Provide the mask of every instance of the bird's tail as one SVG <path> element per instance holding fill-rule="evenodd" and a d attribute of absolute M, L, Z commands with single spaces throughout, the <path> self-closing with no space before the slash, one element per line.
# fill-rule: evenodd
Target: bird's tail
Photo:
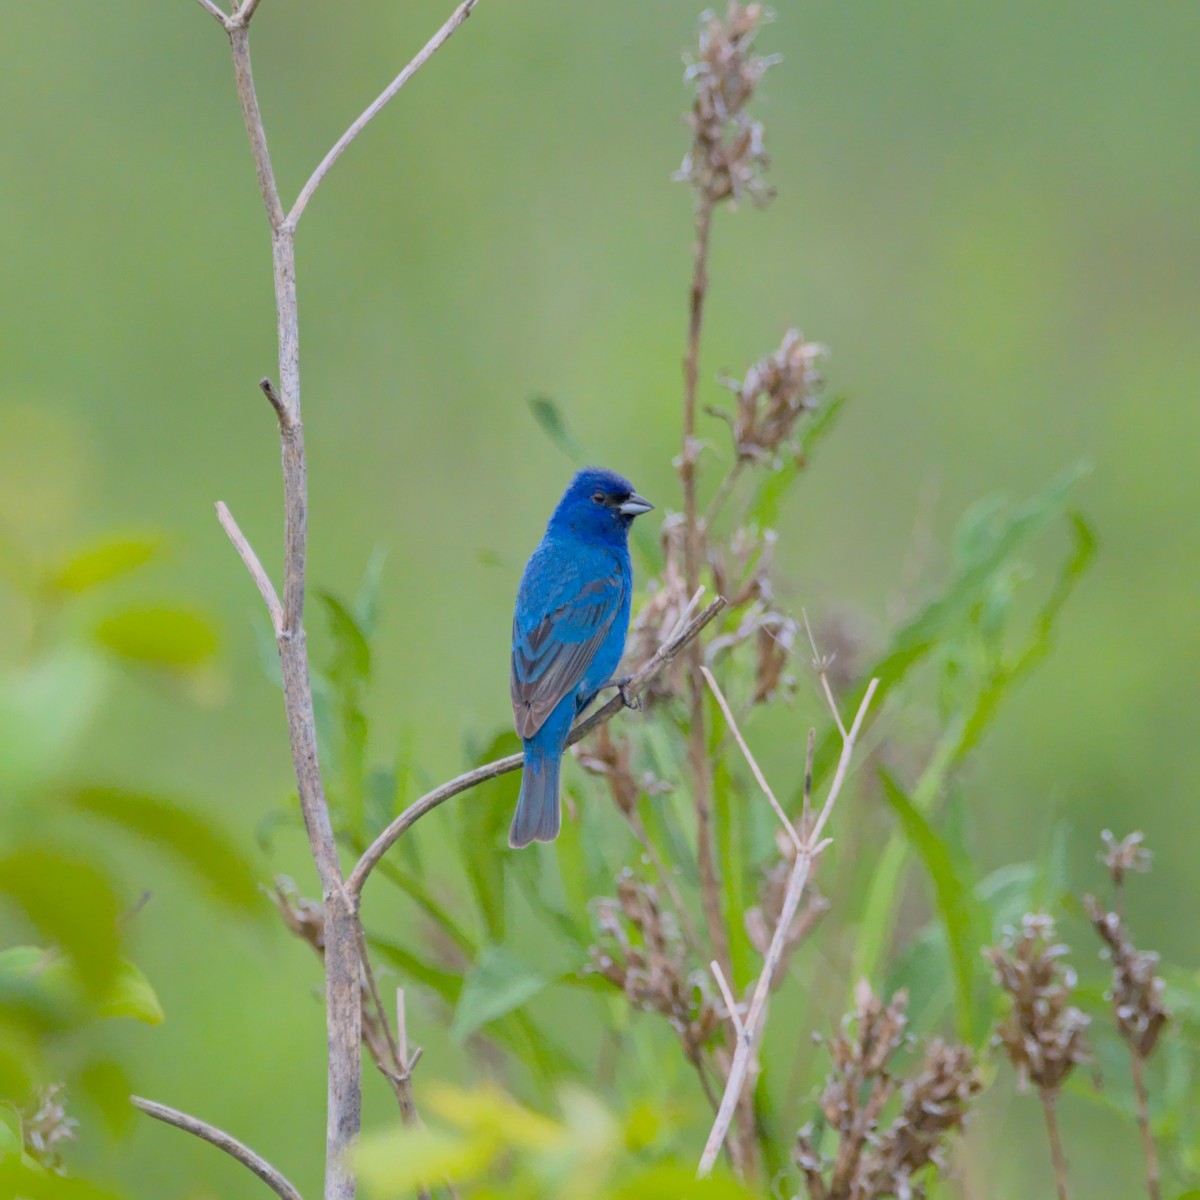
<path fill-rule="evenodd" d="M 559 786 L 560 753 L 549 753 L 543 748 L 527 744 L 519 798 L 509 837 L 509 845 L 513 848 L 522 848 L 534 841 L 551 842 L 558 836 L 560 825 Z"/>

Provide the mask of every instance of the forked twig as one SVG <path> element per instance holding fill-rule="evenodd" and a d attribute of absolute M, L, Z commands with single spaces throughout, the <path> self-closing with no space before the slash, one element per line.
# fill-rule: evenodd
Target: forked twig
<path fill-rule="evenodd" d="M 285 225 L 294 229 L 317 188 L 339 158 L 371 121 L 466 20 L 477 5 L 478 0 L 463 0 L 437 32 L 384 90 L 351 125 L 329 151 L 305 184 L 287 216 Z"/>
<path fill-rule="evenodd" d="M 243 1165 L 271 1188 L 283 1200 L 302 1200 L 301 1194 L 277 1169 L 243 1143 L 222 1130 L 181 1111 L 137 1096 L 130 1096 L 131 1103 L 149 1116 L 180 1129 L 210 1143 Z"/>
<path fill-rule="evenodd" d="M 879 682 L 874 678 L 868 686 L 851 727 L 844 737 L 842 750 L 825 804 L 798 851 L 788 883 L 780 916 L 765 957 L 763 966 L 755 986 L 748 1012 L 742 1023 L 721 1104 L 701 1157 L 698 1174 L 702 1177 L 711 1173 L 742 1095 L 748 1073 L 765 1020 L 766 1006 L 784 951 L 789 933 L 815 858 L 829 843 L 820 836 L 844 782 L 862 724 Z"/>
<path fill-rule="evenodd" d="M 267 608 L 276 637 L 281 635 L 284 625 L 283 609 L 273 585 L 255 552 L 243 534 L 225 503 L 218 500 L 216 507 L 218 519 L 238 553 L 255 583 Z"/>
<path fill-rule="evenodd" d="M 701 673 L 717 701 L 733 735 L 756 779 L 773 808 L 793 846 L 798 853 L 802 847 L 800 836 L 780 804 L 748 746 L 738 726 L 727 700 L 708 667 L 701 666 Z"/>

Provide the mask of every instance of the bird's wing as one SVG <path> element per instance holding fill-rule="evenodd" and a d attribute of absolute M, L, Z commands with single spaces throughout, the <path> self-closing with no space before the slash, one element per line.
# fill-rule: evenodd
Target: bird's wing
<path fill-rule="evenodd" d="M 626 584 L 619 569 L 604 577 L 582 585 L 567 598 L 554 597 L 557 602 L 545 615 L 523 627 L 514 620 L 510 689 L 517 734 L 524 738 L 533 737 L 562 698 L 577 688 L 611 628 L 622 601 Z"/>

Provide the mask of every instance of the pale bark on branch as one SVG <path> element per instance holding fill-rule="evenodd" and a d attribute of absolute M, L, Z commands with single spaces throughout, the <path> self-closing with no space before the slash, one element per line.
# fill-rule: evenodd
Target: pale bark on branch
<path fill-rule="evenodd" d="M 792 926 L 815 858 L 829 843 L 820 837 L 843 785 L 863 722 L 879 682 L 872 679 L 865 693 L 850 730 L 844 734 L 843 747 L 824 806 L 810 829 L 806 829 L 789 877 L 781 913 L 770 943 L 745 1018 L 735 1015 L 736 1045 L 720 1107 L 701 1157 L 698 1174 L 706 1177 L 713 1168 L 740 1102 L 765 1023 L 767 1003 L 787 945 Z M 739 731 L 736 737 L 756 777 L 762 782 L 763 776 Z M 705 670 L 706 681 L 722 702 L 724 698 L 710 673 Z M 733 729 L 732 715 L 726 702 L 722 707 Z M 725 992 L 728 982 L 718 975 L 718 983 Z M 781 819 L 791 831 L 792 823 L 780 812 Z"/>
<path fill-rule="evenodd" d="M 131 1096 L 131 1103 L 141 1111 L 161 1122 L 171 1125 L 212 1144 L 244 1166 L 270 1187 L 283 1200 L 302 1200 L 301 1194 L 277 1169 L 243 1143 L 222 1130 L 181 1111 L 137 1096 Z"/>

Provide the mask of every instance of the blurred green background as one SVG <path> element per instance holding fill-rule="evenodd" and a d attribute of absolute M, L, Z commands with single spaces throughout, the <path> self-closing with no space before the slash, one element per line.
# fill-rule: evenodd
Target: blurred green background
<path fill-rule="evenodd" d="M 1008 705 L 973 766 L 968 791 L 988 867 L 1036 854 L 1057 818 L 1070 821 L 1072 870 L 1088 881 L 1099 828 L 1144 828 L 1158 866 L 1130 900 L 1141 938 L 1184 966 L 1200 960 L 1195 905 L 1200 480 L 1200 140 L 1199 11 L 1193 5 L 782 3 L 760 46 L 783 55 L 760 101 L 778 197 L 767 209 L 718 217 L 702 400 L 717 403 L 716 372 L 740 373 L 793 323 L 831 348 L 829 386 L 852 402 L 782 522 L 779 551 L 784 605 L 843 616 L 872 647 L 931 588 L 958 515 L 983 494 L 1028 495 L 1081 457 L 1095 466 L 1078 497 L 1101 537 L 1098 564 L 1073 599 L 1054 656 Z M 516 578 L 571 467 L 529 417 L 531 395 L 553 395 L 590 458 L 622 470 L 665 511 L 679 504 L 674 472 L 690 243 L 690 195 L 670 178 L 686 147 L 680 56 L 698 13 L 692 2 L 482 3 L 475 16 L 338 165 L 307 212 L 298 240 L 305 417 L 310 452 L 311 585 L 353 593 L 376 546 L 388 550 L 371 709 L 378 755 L 404 745 L 430 782 L 461 770 L 465 746 L 506 723 L 508 633 Z M 264 879 L 282 870 L 315 889 L 302 839 L 286 830 L 268 855 L 254 848 L 256 828 L 292 786 L 279 696 L 261 670 L 261 604 L 212 514 L 222 498 L 278 578 L 281 515 L 275 430 L 254 381 L 276 370 L 268 240 L 220 30 L 189 0 L 7 6 L 0 74 L 0 517 L 6 540 L 46 559 L 111 530 L 164 530 L 170 556 L 128 590 L 144 601 L 193 604 L 214 614 L 223 639 L 217 666 L 179 686 L 120 671 L 62 775 L 113 780 L 177 797 L 217 815 Z M 207 907 L 169 867 L 114 840 L 110 851 L 130 894 L 155 894 L 136 924 L 137 960 L 158 988 L 167 1023 L 113 1031 L 139 1090 L 231 1128 L 305 1184 L 317 1178 L 321 1151 L 323 1026 L 313 961 L 274 924 Z M 254 31 L 258 86 L 282 190 L 291 197 L 335 137 L 444 18 L 446 5 L 263 0 Z M 253 1197 L 261 1188 L 205 1146 L 142 1121 L 127 1142 L 103 1149 L 83 1130 L 84 1152 L 141 1197 Z M 1128 1196 L 1138 1179 L 1133 1136 L 1089 1110 L 1067 1110 L 1081 1195 Z M 1005 1108 L 980 1170 L 1049 1182 L 1012 1148 L 1033 1126 Z M 410 1033 L 442 1078 L 462 1072 L 465 1056 L 418 1007 Z M 9 668 L 30 653 L 30 606 L 0 594 L 0 653 Z M 763 756 L 783 764 L 795 750 L 782 741 Z"/>

